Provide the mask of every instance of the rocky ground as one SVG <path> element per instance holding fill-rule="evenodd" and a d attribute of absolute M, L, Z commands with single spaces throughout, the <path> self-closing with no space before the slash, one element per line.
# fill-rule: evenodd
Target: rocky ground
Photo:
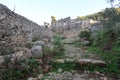
<path fill-rule="evenodd" d="M 71 35 L 67 35 L 67 38 L 63 41 L 67 44 L 64 45 L 65 49 L 65 53 L 64 57 L 63 57 L 59 59 L 54 60 L 55 62 L 60 63 L 64 63 L 66 61 L 70 62 L 74 61 L 80 64 L 81 66 L 81 62 L 83 64 L 89 63 L 94 64 L 103 64 L 104 66 L 105 62 L 99 59 L 101 58 L 97 55 L 94 55 L 84 50 L 83 48 L 77 47 L 72 44 L 77 38 L 74 35 L 74 39 L 72 34 L 72 37 Z M 92 73 L 86 70 L 77 70 L 63 71 L 63 70 L 61 67 L 57 70 L 59 71 L 54 72 L 50 72 L 46 74 L 43 78 L 45 80 L 118 80 L 118 77 L 117 76 L 113 74 L 109 74 L 101 73 L 97 71 L 95 71 Z"/>
<path fill-rule="evenodd" d="M 79 66 L 78 69 L 72 69 L 67 71 L 67 70 L 65 71 L 60 65 L 59 67 L 56 71 L 52 70 L 53 68 L 54 70 L 54 66 L 50 71 L 49 70 L 51 66 L 46 64 L 45 69 L 43 69 L 43 73 L 39 74 L 37 77 L 33 77 L 31 74 L 31 77 L 28 77 L 28 80 L 119 80 L 117 76 L 115 74 L 111 74 L 101 73 L 97 71 L 92 72 L 92 73 L 89 71 L 84 69 L 84 70 L 79 69 Z M 83 48 L 79 46 L 76 46 L 72 43 L 76 43 L 75 42 L 77 39 L 78 41 L 77 34 L 72 33 L 68 32 L 67 34 L 61 35 L 67 38 L 62 40 L 64 44 L 65 52 L 63 56 L 62 54 L 62 57 L 57 56 L 59 57 L 54 59 L 51 61 L 58 63 L 63 63 L 68 64 L 64 62 L 74 62 L 78 64 L 80 66 L 86 64 L 103 65 L 101 66 L 105 65 L 105 62 L 101 60 L 99 56 L 98 55 L 94 55 L 86 51 L 85 48 Z M 20 59 L 22 59 L 18 57 L 23 57 L 28 58 L 32 56 L 36 57 L 34 58 L 38 58 L 41 57 L 42 55 L 42 51 L 43 53 L 42 48 L 45 46 L 51 46 L 47 44 L 43 41 L 37 41 L 33 42 L 31 47 L 30 49 L 24 48 L 24 49 L 25 53 L 28 53 L 26 54 L 23 54 L 24 52 L 21 52 L 21 48 L 15 55 L 12 55 L 12 57 L 13 59 L 17 57 Z M 0 60 L 1 62 L 0 61 L 1 64 L 4 60 L 2 56 L 0 56 Z M 39 61 L 40 63 L 41 61 L 42 60 L 38 59 Z M 41 70 L 41 65 L 40 68 L 37 70 Z M 29 46 L 30 48 L 30 45 Z"/>

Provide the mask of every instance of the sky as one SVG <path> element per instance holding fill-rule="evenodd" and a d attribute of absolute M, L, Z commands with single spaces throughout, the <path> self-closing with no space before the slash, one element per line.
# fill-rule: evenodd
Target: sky
<path fill-rule="evenodd" d="M 15 6 L 15 12 L 35 22 L 41 25 L 43 25 L 45 21 L 46 22 L 50 23 L 51 21 L 51 16 L 55 16 L 57 20 L 63 18 L 70 16 L 73 20 L 74 19 L 78 16 L 83 16 L 94 13 L 98 12 L 105 9 L 106 7 L 110 7 L 110 3 L 109 5 L 106 0 L 0 0 L 0 4 L 1 3 L 5 5 L 10 9 L 13 10 Z"/>

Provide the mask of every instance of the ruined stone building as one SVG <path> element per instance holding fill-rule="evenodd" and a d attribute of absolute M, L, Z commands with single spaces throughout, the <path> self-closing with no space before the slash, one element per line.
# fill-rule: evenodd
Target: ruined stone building
<path fill-rule="evenodd" d="M 84 28 L 91 28 L 91 24 L 93 23 L 93 20 L 87 19 L 89 20 L 83 20 L 71 19 L 70 17 L 66 17 L 68 18 L 61 19 L 55 22 L 53 22 L 51 26 L 52 26 L 52 29 L 58 32 L 65 32 L 67 29 L 67 31 L 75 29 L 76 30 L 78 30 Z"/>

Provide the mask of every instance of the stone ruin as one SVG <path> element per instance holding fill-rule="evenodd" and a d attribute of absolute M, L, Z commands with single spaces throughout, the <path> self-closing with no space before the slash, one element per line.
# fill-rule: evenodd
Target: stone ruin
<path fill-rule="evenodd" d="M 12 50 L 16 47 L 24 47 L 25 43 L 30 42 L 32 42 L 32 40 L 34 37 L 38 37 L 42 40 L 47 39 L 50 41 L 51 41 L 52 35 L 51 30 L 48 28 L 41 26 L 34 22 L 12 11 L 2 4 L 0 4 L 0 52 L 3 53 L 1 52 L 6 53 L 11 53 L 9 52 L 13 53 L 14 50 Z"/>
<path fill-rule="evenodd" d="M 52 29 L 57 32 L 61 32 L 62 33 L 68 31 L 75 30 L 75 31 L 86 28 L 93 28 L 93 26 L 97 28 L 97 26 L 92 24 L 97 24 L 101 22 L 99 21 L 95 21 L 90 19 L 84 20 L 70 19 L 72 18 L 68 17 L 63 19 L 62 19 L 55 22 L 51 22 Z"/>

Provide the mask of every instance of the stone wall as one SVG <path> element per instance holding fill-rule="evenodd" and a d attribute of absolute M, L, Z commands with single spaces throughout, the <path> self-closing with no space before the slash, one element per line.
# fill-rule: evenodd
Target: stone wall
<path fill-rule="evenodd" d="M 50 41 L 52 38 L 52 33 L 50 29 L 39 25 L 32 21 L 31 21 L 24 17 L 12 11 L 5 6 L 1 4 L 0 5 L 0 51 L 4 52 L 4 51 L 6 52 L 8 52 L 4 49 L 7 49 L 9 53 L 11 50 L 11 52 L 13 51 L 13 47 L 17 46 L 21 47 L 25 45 L 24 44 L 28 41 L 32 41 L 32 40 L 35 36 L 40 37 L 40 39 L 48 38 Z M 3 51 L 1 50 L 5 50 Z"/>
<path fill-rule="evenodd" d="M 55 22 L 53 23 L 55 24 L 51 25 L 53 30 L 55 30 L 57 32 L 61 32 L 62 33 L 68 31 L 74 30 L 78 30 L 88 28 L 88 29 L 93 28 L 94 25 L 98 24 L 101 25 L 101 23 L 100 21 L 95 21 L 90 19 L 84 20 L 70 19 L 72 18 L 68 17 L 63 19 L 62 19 Z M 96 26 L 94 27 L 98 29 L 100 27 L 98 26 L 99 27 Z M 99 24 L 99 23 L 100 23 L 100 24 Z"/>
<path fill-rule="evenodd" d="M 55 22 L 52 26 L 53 30 L 57 31 L 58 32 L 62 32 L 66 30 L 70 30 L 71 21 L 70 17 L 69 17 L 62 19 Z"/>

